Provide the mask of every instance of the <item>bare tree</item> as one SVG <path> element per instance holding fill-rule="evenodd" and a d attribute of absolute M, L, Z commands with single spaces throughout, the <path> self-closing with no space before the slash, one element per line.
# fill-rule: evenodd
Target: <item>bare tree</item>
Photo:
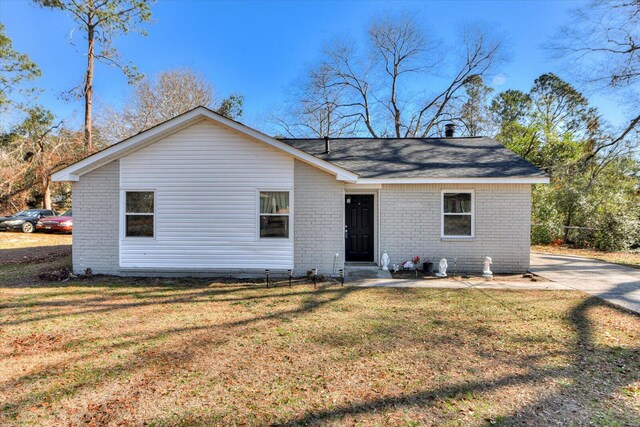
<path fill-rule="evenodd" d="M 118 51 L 113 45 L 113 40 L 116 36 L 136 31 L 142 34 L 147 34 L 142 30 L 138 29 L 136 25 L 151 20 L 151 13 L 149 5 L 154 0 L 33 0 L 42 6 L 63 10 L 69 12 L 85 36 L 87 43 L 87 63 L 85 76 L 82 88 L 82 95 L 84 99 L 84 136 L 85 152 L 90 153 L 94 150 L 93 139 L 92 119 L 94 67 L 95 60 L 120 69 L 126 75 L 130 82 L 138 80 L 141 76 L 137 71 L 135 67 L 121 62 Z"/>
<path fill-rule="evenodd" d="M 294 137 L 301 134 L 321 138 L 326 136 L 331 137 L 339 137 L 351 134 L 358 125 L 360 119 L 358 115 L 351 115 L 340 107 L 345 102 L 345 86 L 334 84 L 330 66 L 324 63 L 309 70 L 307 76 L 296 83 L 294 98 L 289 106 L 288 113 L 284 119 L 277 114 L 271 114 L 271 121 L 281 128 L 287 136 Z"/>
<path fill-rule="evenodd" d="M 408 130 L 402 118 L 403 110 L 399 93 L 400 77 L 405 74 L 417 73 L 429 68 L 425 63 L 423 56 L 431 47 L 422 30 L 414 18 L 406 14 L 398 18 L 387 17 L 374 21 L 368 31 L 370 40 L 376 53 L 381 61 L 384 70 L 384 74 L 388 81 L 384 86 L 388 91 L 388 96 L 385 100 L 384 105 L 389 111 L 393 119 L 393 134 L 397 137 L 401 137 L 403 132 Z"/>
<path fill-rule="evenodd" d="M 470 79 L 487 74 L 501 58 L 501 43 L 487 31 L 475 28 L 466 30 L 462 35 L 461 50 L 457 49 L 458 61 L 449 57 L 449 68 L 453 67 L 453 76 L 447 86 L 428 97 L 422 95 L 433 87 L 432 77 L 440 77 L 441 69 L 445 67 L 442 49 L 414 17 L 405 13 L 398 16 L 386 17 L 374 20 L 368 29 L 368 44 L 366 49 L 358 49 L 356 43 L 344 37 L 325 48 L 322 63 L 308 73 L 308 79 L 315 74 L 321 74 L 324 78 L 319 81 L 322 90 L 333 93 L 338 87 L 340 96 L 331 104 L 333 116 L 345 119 L 355 119 L 347 129 L 351 135 L 367 134 L 375 138 L 388 136 L 401 137 L 426 137 L 438 131 L 442 122 L 456 119 L 458 106 L 453 105 Z M 307 119 L 314 124 L 308 128 L 321 128 L 317 117 L 308 114 Z M 309 97 L 310 91 L 303 92 L 296 97 L 300 105 Z M 291 122 L 291 117 L 284 117 L 280 124 Z"/>
<path fill-rule="evenodd" d="M 202 75 L 187 69 L 177 69 L 162 72 L 154 79 L 144 79 L 136 83 L 132 96 L 126 101 L 122 110 L 118 111 L 112 108 L 107 108 L 99 127 L 107 143 L 113 143 L 136 134 L 199 106 L 209 107 L 233 118 L 242 114 L 243 97 L 239 95 L 232 95 L 228 98 L 221 101 L 215 97 L 212 85 Z"/>
<path fill-rule="evenodd" d="M 491 35 L 489 31 L 480 27 L 469 27 L 463 31 L 461 41 L 463 48 L 462 56 L 458 61 L 456 67 L 457 71 L 447 87 L 428 101 L 424 103 L 422 108 L 413 116 L 406 136 L 415 136 L 426 137 L 432 135 L 434 130 L 444 121 L 452 120 L 451 113 L 447 114 L 447 109 L 451 103 L 470 80 L 486 75 L 496 64 L 504 59 L 502 55 L 502 46 L 500 40 Z"/>
<path fill-rule="evenodd" d="M 358 55 L 353 43 L 347 40 L 335 41 L 335 46 L 325 49 L 326 63 L 329 68 L 331 79 L 327 82 L 331 86 L 341 87 L 346 97 L 338 106 L 344 113 L 345 117 L 359 117 L 372 137 L 379 137 L 372 121 L 372 114 L 374 98 L 371 93 L 371 71 L 373 67 L 370 58 L 363 58 Z"/>
<path fill-rule="evenodd" d="M 588 86 L 597 91 L 606 91 L 610 94 L 622 89 L 622 98 L 630 104 L 630 115 L 628 120 L 618 133 L 599 142 L 594 154 L 624 142 L 633 135 L 637 136 L 640 128 L 640 108 L 638 108 L 638 85 L 640 81 L 640 2 L 636 0 L 594 0 L 586 7 L 574 11 L 573 22 L 562 29 L 562 42 L 551 44 L 550 48 L 558 56 L 570 63 L 573 70 L 578 70 L 582 79 Z"/>

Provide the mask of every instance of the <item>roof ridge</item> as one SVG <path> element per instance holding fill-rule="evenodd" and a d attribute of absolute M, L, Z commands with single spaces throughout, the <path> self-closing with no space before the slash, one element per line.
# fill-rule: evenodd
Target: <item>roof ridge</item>
<path fill-rule="evenodd" d="M 393 137 L 384 137 L 380 138 L 368 137 L 330 137 L 329 140 L 397 140 L 433 140 L 456 139 L 480 139 L 484 138 L 489 139 L 494 139 L 487 136 L 465 136 L 463 137 L 399 137 L 401 138 Z M 281 140 L 297 140 L 318 141 L 322 142 L 326 139 L 323 138 L 300 138 L 280 137 L 275 138 Z"/>

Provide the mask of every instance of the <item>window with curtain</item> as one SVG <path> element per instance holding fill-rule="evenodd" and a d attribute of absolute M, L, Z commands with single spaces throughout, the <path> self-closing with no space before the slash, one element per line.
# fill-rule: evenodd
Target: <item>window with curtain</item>
<path fill-rule="evenodd" d="M 260 209 L 259 213 L 260 231 L 260 238 L 289 238 L 290 207 L 289 202 L 289 192 L 282 192 L 260 191 Z"/>
<path fill-rule="evenodd" d="M 473 192 L 463 192 L 451 193 L 445 192 L 443 195 L 443 208 L 442 212 L 443 216 L 443 237 L 473 237 Z"/>
<path fill-rule="evenodd" d="M 125 194 L 125 237 L 154 237 L 154 191 L 127 191 Z"/>

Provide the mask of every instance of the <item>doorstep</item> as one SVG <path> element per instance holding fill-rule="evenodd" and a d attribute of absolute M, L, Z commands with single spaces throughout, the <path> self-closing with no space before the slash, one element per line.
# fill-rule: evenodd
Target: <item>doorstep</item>
<path fill-rule="evenodd" d="M 368 262 L 347 262 L 345 265 L 345 281 L 350 282 L 366 279 L 393 279 L 389 271 L 383 271 L 379 266 L 374 263 Z"/>

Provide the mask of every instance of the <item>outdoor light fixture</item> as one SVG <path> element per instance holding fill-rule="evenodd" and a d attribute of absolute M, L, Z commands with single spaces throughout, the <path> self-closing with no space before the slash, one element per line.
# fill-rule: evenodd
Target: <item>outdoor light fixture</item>
<path fill-rule="evenodd" d="M 293 274 L 291 269 L 290 269 L 286 271 L 288 272 L 288 273 L 289 287 L 293 286 L 292 285 L 292 274 Z"/>
<path fill-rule="evenodd" d="M 265 269 L 266 281 L 266 285 L 268 289 L 269 286 L 269 277 L 270 271 L 269 269 Z"/>
<path fill-rule="evenodd" d="M 341 284 L 343 287 L 344 283 L 345 276 L 344 272 L 344 269 L 339 269 L 339 272 Z"/>
<path fill-rule="evenodd" d="M 314 268 L 313 270 L 312 268 L 312 274 L 314 286 L 316 289 L 317 281 L 318 270 Z"/>

